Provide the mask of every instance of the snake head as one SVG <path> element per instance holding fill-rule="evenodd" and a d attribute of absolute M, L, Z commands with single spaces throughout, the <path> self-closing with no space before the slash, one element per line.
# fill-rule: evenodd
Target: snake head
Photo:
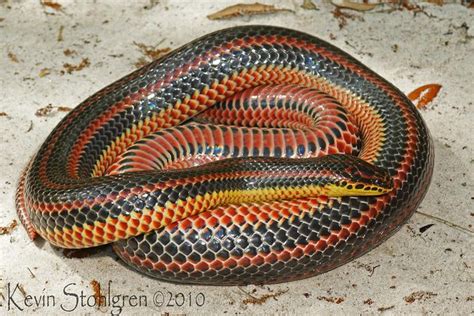
<path fill-rule="evenodd" d="M 327 170 L 331 170 L 331 175 L 327 177 L 330 179 L 326 187 L 329 191 L 328 196 L 354 196 L 381 195 L 389 192 L 393 190 L 393 181 L 389 174 L 388 170 L 371 164 L 357 157 L 349 155 L 343 155 L 338 154 L 321 157 L 321 163 L 327 165 Z"/>

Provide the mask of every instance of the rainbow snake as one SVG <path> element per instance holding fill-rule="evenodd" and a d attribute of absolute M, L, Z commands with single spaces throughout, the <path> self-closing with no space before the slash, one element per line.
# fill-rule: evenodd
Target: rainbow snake
<path fill-rule="evenodd" d="M 414 105 L 394 86 L 341 50 L 313 36 L 289 29 L 266 26 L 243 26 L 218 31 L 191 42 L 95 93 L 63 118 L 34 156 L 20 179 L 16 200 L 19 217 L 33 240 L 38 234 L 55 246 L 67 248 L 85 248 L 111 243 L 116 253 L 137 270 L 160 279 L 178 283 L 221 284 L 273 283 L 301 279 L 328 271 L 358 257 L 377 246 L 400 228 L 415 211 L 428 189 L 433 169 L 433 146 L 426 126 Z"/>

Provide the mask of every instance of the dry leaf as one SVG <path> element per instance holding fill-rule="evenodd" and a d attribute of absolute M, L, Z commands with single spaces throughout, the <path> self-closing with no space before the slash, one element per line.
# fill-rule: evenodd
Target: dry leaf
<path fill-rule="evenodd" d="M 88 58 L 83 58 L 79 64 L 77 65 L 72 65 L 68 63 L 65 63 L 63 66 L 68 74 L 70 74 L 74 71 L 79 71 L 86 67 L 90 66 L 90 63 Z"/>
<path fill-rule="evenodd" d="M 0 117 L 5 117 L 9 115 L 5 112 L 0 112 Z"/>
<path fill-rule="evenodd" d="M 62 6 L 58 3 L 54 2 L 50 0 L 43 0 L 39 3 L 42 3 L 40 4 L 46 7 L 49 7 L 57 11 L 62 11 Z"/>
<path fill-rule="evenodd" d="M 317 299 L 319 300 L 323 300 L 332 303 L 339 304 L 343 302 L 344 302 L 345 299 L 342 297 L 332 297 L 322 296 L 318 296 Z"/>
<path fill-rule="evenodd" d="M 39 75 L 40 78 L 44 77 L 50 74 L 51 73 L 49 68 L 44 68 L 40 70 Z"/>
<path fill-rule="evenodd" d="M 38 109 L 35 113 L 36 116 L 41 117 L 47 116 L 52 113 L 53 109 L 55 109 L 59 112 L 68 112 L 72 110 L 72 108 L 65 106 L 53 106 L 50 104 L 46 105 L 48 106 Z"/>
<path fill-rule="evenodd" d="M 342 11 L 339 7 L 337 7 L 331 12 L 335 18 L 339 21 L 339 25 L 338 23 L 340 29 L 347 25 L 347 19 L 354 20 L 358 19 L 360 21 L 364 21 L 363 17 L 354 15 L 347 12 Z"/>
<path fill-rule="evenodd" d="M 414 13 L 415 14 L 420 13 L 424 13 L 426 16 L 427 14 L 423 8 L 416 4 L 414 4 L 408 3 L 410 2 L 405 0 L 401 2 L 401 7 L 405 9 Z"/>
<path fill-rule="evenodd" d="M 18 224 L 16 220 L 14 220 L 7 226 L 0 226 L 0 235 L 10 234 L 16 227 Z"/>
<path fill-rule="evenodd" d="M 46 105 L 48 106 L 38 109 L 35 113 L 36 116 L 41 117 L 49 115 L 52 111 L 53 110 L 53 106 L 50 104 Z"/>
<path fill-rule="evenodd" d="M 95 302 L 99 304 L 96 305 L 97 309 L 100 309 L 100 307 L 105 306 L 105 297 L 101 292 L 101 287 L 99 282 L 94 279 L 90 283 L 94 293 Z"/>
<path fill-rule="evenodd" d="M 69 49 L 65 49 L 63 52 L 64 55 L 67 56 L 77 55 L 77 52 L 74 50 Z"/>
<path fill-rule="evenodd" d="M 140 57 L 137 62 L 134 63 L 134 65 L 136 68 L 140 68 L 150 63 L 145 57 Z"/>
<path fill-rule="evenodd" d="M 440 90 L 442 86 L 438 84 L 429 84 L 420 87 L 416 89 L 408 94 L 408 98 L 414 103 L 418 109 L 424 108 L 425 107 L 436 97 Z"/>
<path fill-rule="evenodd" d="M 59 111 L 57 112 L 71 112 L 72 110 L 73 109 L 67 106 L 59 106 L 55 108 Z"/>
<path fill-rule="evenodd" d="M 444 4 L 444 0 L 425 0 L 426 2 L 435 4 L 439 6 L 445 5 Z"/>
<path fill-rule="evenodd" d="M 359 11 L 368 11 L 374 9 L 377 5 L 377 3 L 366 3 L 354 2 L 346 0 L 331 0 L 332 4 L 340 8 L 345 8 L 354 10 Z"/>
<path fill-rule="evenodd" d="M 172 50 L 169 47 L 165 48 L 158 48 L 151 46 L 146 45 L 142 43 L 133 42 L 141 51 L 144 55 L 148 57 L 149 59 L 142 57 L 141 56 L 135 64 L 134 63 L 135 67 L 140 68 L 146 65 L 152 61 L 160 58 L 165 55 Z M 156 45 L 160 45 L 160 43 Z"/>
<path fill-rule="evenodd" d="M 244 299 L 242 303 L 246 305 L 250 304 L 255 305 L 261 305 L 271 298 L 275 299 L 288 291 L 289 290 L 284 291 L 282 290 L 278 291 L 279 292 L 269 294 L 265 294 L 259 297 L 250 296 L 250 298 Z"/>
<path fill-rule="evenodd" d="M 155 60 L 167 54 L 167 53 L 172 49 L 168 47 L 166 48 L 157 48 L 152 46 L 148 46 L 142 43 L 133 42 L 141 50 L 143 54 L 147 56 L 153 60 Z"/>
<path fill-rule="evenodd" d="M 335 18 L 339 21 L 339 23 L 338 25 L 340 29 L 347 25 L 347 21 L 346 17 L 348 17 L 340 10 L 341 9 L 337 7 L 331 12 Z"/>
<path fill-rule="evenodd" d="M 419 292 L 414 292 L 412 293 L 408 296 L 404 297 L 404 300 L 408 303 L 410 304 L 416 301 L 417 300 L 423 300 L 423 301 L 431 298 L 438 295 L 436 293 L 423 291 L 417 291 Z"/>
<path fill-rule="evenodd" d="M 61 25 L 58 32 L 57 41 L 59 42 L 63 41 L 63 35 L 64 27 L 65 26 Z"/>
<path fill-rule="evenodd" d="M 65 106 L 58 106 L 57 109 L 59 112 L 69 112 L 73 109 L 72 108 Z"/>
<path fill-rule="evenodd" d="M 8 54 L 9 59 L 13 62 L 18 63 L 19 63 L 19 61 L 17 57 L 14 53 L 9 51 Z"/>
<path fill-rule="evenodd" d="M 212 20 L 229 19 L 234 17 L 243 16 L 248 16 L 264 14 L 270 14 L 280 12 L 293 12 L 292 10 L 281 8 L 277 8 L 273 5 L 267 5 L 259 3 L 255 3 L 251 4 L 238 4 L 227 7 L 224 9 L 214 13 L 207 16 L 208 19 Z"/>
<path fill-rule="evenodd" d="M 303 5 L 302 3 L 301 8 L 305 9 L 306 10 L 319 10 L 319 8 L 311 1 L 313 0 L 304 0 Z"/>

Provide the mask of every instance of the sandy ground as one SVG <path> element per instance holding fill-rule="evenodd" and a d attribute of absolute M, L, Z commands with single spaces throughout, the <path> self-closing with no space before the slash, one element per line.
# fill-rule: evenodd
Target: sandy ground
<path fill-rule="evenodd" d="M 132 306 L 129 299 L 123 309 L 124 314 L 158 313 L 183 314 L 265 314 L 269 313 L 328 314 L 466 314 L 474 313 L 474 254 L 473 250 L 474 198 L 473 114 L 474 110 L 474 10 L 453 4 L 440 7 L 424 4 L 425 12 L 414 13 L 409 11 L 379 12 L 388 8 L 381 8 L 347 19 L 347 25 L 340 29 L 338 20 L 331 14 L 332 6 L 321 4 L 319 11 L 302 10 L 300 1 L 272 3 L 296 12 L 221 21 L 210 21 L 205 16 L 237 1 L 200 1 L 198 6 L 191 1 L 163 0 L 153 7 L 144 1 L 59 1 L 63 6 L 61 12 L 40 6 L 38 1 L 0 1 L 0 111 L 5 113 L 0 119 L 0 226 L 6 226 L 15 219 L 14 192 L 20 172 L 35 151 L 66 112 L 54 110 L 47 116 L 37 117 L 34 112 L 48 105 L 73 107 L 90 94 L 135 69 L 135 63 L 145 56 L 133 42 L 165 48 L 175 48 L 208 32 L 230 26 L 248 24 L 267 24 L 291 27 L 323 38 L 351 53 L 407 93 L 423 84 L 438 83 L 442 85 L 441 93 L 422 113 L 432 133 L 436 152 L 436 165 L 431 187 L 417 214 L 394 236 L 372 252 L 334 271 L 302 281 L 270 286 L 223 287 L 180 286 L 160 282 L 140 275 L 122 265 L 109 248 L 85 258 L 66 258 L 62 250 L 54 249 L 47 243 L 29 241 L 22 226 L 0 237 L 0 313 L 61 314 L 65 309 L 84 314 L 119 312 L 120 308 L 109 305 L 100 309 L 85 305 L 94 303 L 88 297 L 94 293 L 89 282 L 97 279 L 105 294 L 142 296 L 134 302 L 145 306 Z M 91 65 L 69 74 L 63 64 L 78 65 L 86 57 Z"/>

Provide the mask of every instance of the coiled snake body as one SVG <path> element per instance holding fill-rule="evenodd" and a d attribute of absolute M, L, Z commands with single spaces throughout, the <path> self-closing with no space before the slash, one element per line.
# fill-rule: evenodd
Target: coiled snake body
<path fill-rule="evenodd" d="M 270 283 L 300 279 L 330 270 L 359 256 L 378 245 L 397 230 L 414 212 L 428 188 L 433 168 L 433 149 L 426 126 L 412 103 L 395 87 L 347 54 L 318 38 L 288 29 L 265 26 L 244 26 L 222 30 L 193 41 L 103 89 L 87 99 L 65 117 L 47 138 L 21 177 L 16 200 L 18 213 L 31 238 L 40 235 L 56 246 L 71 248 L 89 247 L 110 243 L 120 257 L 140 271 L 161 279 L 180 283 L 223 284 Z"/>

